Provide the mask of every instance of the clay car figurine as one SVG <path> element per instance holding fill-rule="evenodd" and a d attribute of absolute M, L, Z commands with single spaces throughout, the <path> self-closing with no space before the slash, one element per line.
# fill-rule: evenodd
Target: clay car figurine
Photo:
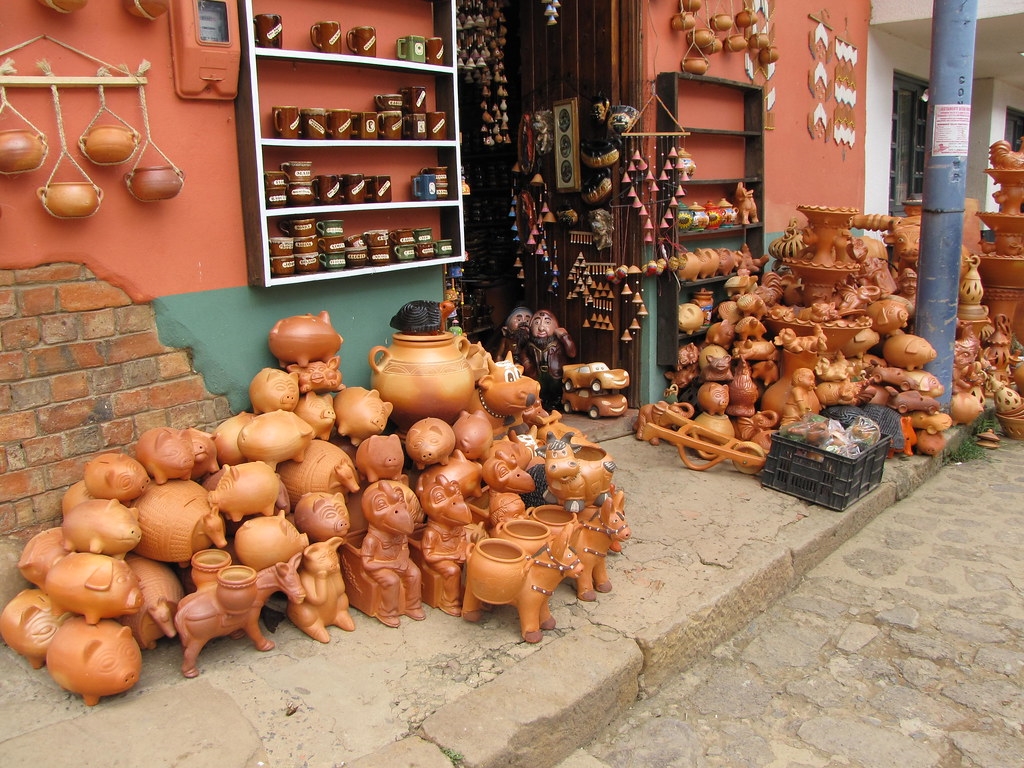
<path fill-rule="evenodd" d="M 577 411 L 587 413 L 592 419 L 621 416 L 627 409 L 627 400 L 624 395 L 617 393 L 603 393 L 595 394 L 585 388 L 580 390 L 565 392 L 562 397 L 562 407 L 567 412 Z"/>
<path fill-rule="evenodd" d="M 590 389 L 595 393 L 605 390 L 618 390 L 629 386 L 629 373 L 623 369 L 610 369 L 605 363 L 597 362 L 587 364 L 576 364 L 564 365 L 562 373 L 562 379 L 565 390 L 569 392 L 575 389 Z"/>

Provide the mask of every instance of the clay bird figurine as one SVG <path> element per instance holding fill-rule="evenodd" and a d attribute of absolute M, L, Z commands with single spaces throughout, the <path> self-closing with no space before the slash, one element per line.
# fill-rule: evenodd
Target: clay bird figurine
<path fill-rule="evenodd" d="M 390 326 L 402 333 L 413 335 L 431 335 L 443 333 L 446 329 L 446 320 L 455 310 L 455 303 L 448 301 L 414 300 L 403 305 L 390 321 Z"/>

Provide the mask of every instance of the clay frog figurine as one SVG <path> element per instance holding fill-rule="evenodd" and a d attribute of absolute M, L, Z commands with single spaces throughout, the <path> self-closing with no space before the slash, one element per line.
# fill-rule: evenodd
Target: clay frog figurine
<path fill-rule="evenodd" d="M 362 496 L 362 511 L 369 526 L 360 550 L 361 563 L 365 572 L 377 585 L 380 591 L 380 605 L 377 615 L 378 620 L 390 627 L 399 627 L 402 614 L 418 621 L 426 618 L 421 601 L 421 573 L 410 557 L 408 538 L 414 531 L 414 521 L 407 504 L 405 495 L 400 484 L 382 480 L 367 487 Z"/>
<path fill-rule="evenodd" d="M 437 607 L 449 615 L 461 616 L 462 566 L 466 559 L 470 542 L 466 527 L 473 520 L 458 483 L 447 478 L 442 474 L 428 487 L 418 494 L 427 519 L 421 542 L 421 548 L 426 567 L 439 573 L 443 582 L 442 592 Z"/>
<path fill-rule="evenodd" d="M 354 631 L 355 624 L 349 611 L 349 601 L 342 576 L 338 548 L 345 540 L 339 536 L 311 544 L 303 550 L 299 573 L 299 579 L 305 594 L 305 600 L 300 603 L 290 601 L 287 610 L 289 618 L 300 630 L 321 643 L 330 642 L 330 636 L 326 628 L 330 626 L 336 626 L 346 631 Z"/>

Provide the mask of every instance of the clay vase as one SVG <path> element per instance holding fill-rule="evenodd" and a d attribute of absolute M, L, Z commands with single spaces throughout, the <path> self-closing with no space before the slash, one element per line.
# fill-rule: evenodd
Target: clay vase
<path fill-rule="evenodd" d="M 129 192 L 133 197 L 141 202 L 153 202 L 174 198 L 182 190 L 184 179 L 184 173 L 172 166 L 166 166 L 138 167 L 124 176 L 125 183 Z"/>
<path fill-rule="evenodd" d="M 514 599 L 523 583 L 530 565 L 530 561 L 522 547 L 514 541 L 497 538 L 490 538 L 479 541 L 471 550 L 467 558 L 466 569 L 467 591 L 471 583 L 473 592 L 485 603 L 496 604 L 508 604 Z"/>
<path fill-rule="evenodd" d="M 129 628 L 109 619 L 90 625 L 78 617 L 72 617 L 63 623 L 54 635 L 47 652 L 47 669 L 52 678 L 64 689 L 81 695 L 86 706 L 94 706 L 102 696 L 111 696 L 128 690 L 137 683 L 141 671 L 142 661 L 141 651 Z"/>
<path fill-rule="evenodd" d="M 402 435 L 418 420 L 429 417 L 436 417 L 451 425 L 462 411 L 467 409 L 475 392 L 474 376 L 466 358 L 470 341 L 463 335 L 457 336 L 446 332 L 441 334 L 421 336 L 398 333 L 393 334 L 391 347 L 377 346 L 370 350 L 368 358 L 371 369 L 371 386 L 379 392 L 382 399 L 394 405 L 391 417 Z"/>
<path fill-rule="evenodd" d="M 493 537 L 517 543 L 528 554 L 535 553 L 543 547 L 551 538 L 551 529 L 545 524 L 536 519 L 522 518 L 510 518 L 495 525 L 493 531 Z"/>
<path fill-rule="evenodd" d="M 156 647 L 158 640 L 163 637 L 176 637 L 176 630 L 172 621 L 179 602 L 185 594 L 182 583 L 175 572 L 168 565 L 129 553 L 125 559 L 138 579 L 143 598 L 143 607 L 138 613 L 120 618 L 120 622 L 131 629 L 134 638 L 141 648 L 150 650 Z"/>
<path fill-rule="evenodd" d="M 10 600 L 0 613 L 0 636 L 10 648 L 27 659 L 34 669 L 40 669 L 44 664 L 47 650 L 56 631 L 73 614 L 67 613 L 53 615 L 50 598 L 41 589 L 24 589 Z"/>
<path fill-rule="evenodd" d="M 47 154 L 48 147 L 45 135 L 33 131 L 29 129 L 10 129 L 0 131 L 0 173 L 7 174 L 16 174 L 37 170 L 43 163 Z"/>
<path fill-rule="evenodd" d="M 216 583 L 216 574 L 225 567 L 232 564 L 232 556 L 227 550 L 211 548 L 198 551 L 192 557 L 190 561 L 191 569 L 190 574 L 194 588 L 198 589 L 207 584 Z"/>
<path fill-rule="evenodd" d="M 142 538 L 134 551 L 143 556 L 164 562 L 188 564 L 194 553 L 212 546 L 226 547 L 225 524 L 222 516 L 211 508 L 208 498 L 209 493 L 202 485 L 190 480 L 172 480 L 162 485 L 153 485 L 134 502 L 139 515 L 139 523 L 142 529 Z"/>
<path fill-rule="evenodd" d="M 103 190 L 88 182 L 51 182 L 46 185 L 37 189 L 37 195 L 44 208 L 53 216 L 57 218 L 85 218 L 91 216 L 99 209 L 103 196 Z"/>
<path fill-rule="evenodd" d="M 129 159 L 136 151 L 139 141 L 139 133 L 125 125 L 107 125 L 97 124 L 88 129 L 80 138 L 78 144 L 83 155 L 94 164 L 101 165 L 113 165 L 122 163 Z"/>
<path fill-rule="evenodd" d="M 258 571 L 280 562 L 286 562 L 293 556 L 302 552 L 310 543 L 307 535 L 299 532 L 295 525 L 286 520 L 283 512 L 276 516 L 252 518 L 245 521 L 235 534 L 234 545 L 238 560 Z"/>

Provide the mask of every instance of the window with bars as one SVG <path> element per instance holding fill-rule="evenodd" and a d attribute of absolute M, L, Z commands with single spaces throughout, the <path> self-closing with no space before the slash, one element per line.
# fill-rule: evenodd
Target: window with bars
<path fill-rule="evenodd" d="M 909 200 L 920 200 L 923 190 L 928 90 L 928 83 L 896 73 L 893 84 L 892 129 L 891 133 L 889 211 L 890 215 L 901 217 L 904 213 L 903 202 Z"/>

